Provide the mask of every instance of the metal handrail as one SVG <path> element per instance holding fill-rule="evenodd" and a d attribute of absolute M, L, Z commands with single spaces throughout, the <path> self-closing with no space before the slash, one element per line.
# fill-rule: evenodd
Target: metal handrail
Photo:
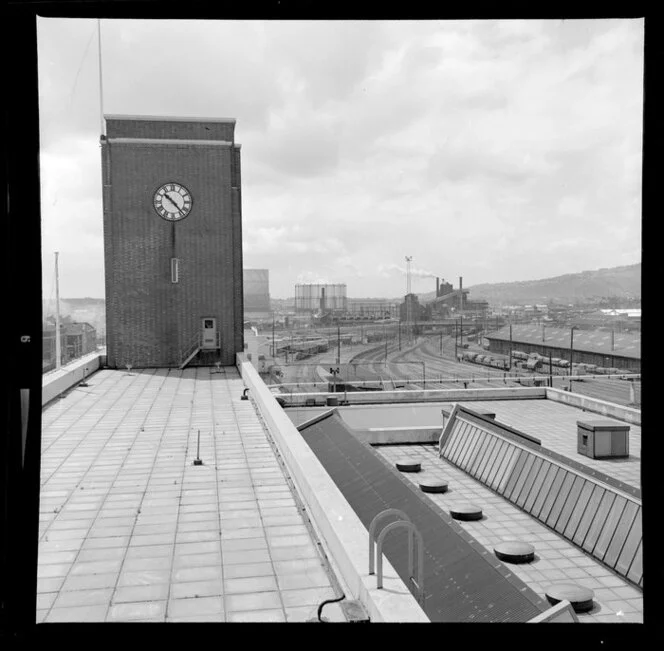
<path fill-rule="evenodd" d="M 409 578 L 419 591 L 419 602 L 422 607 L 424 603 L 423 576 L 423 539 L 421 534 L 406 514 L 398 509 L 387 509 L 375 516 L 370 525 L 369 532 L 370 542 L 369 575 L 374 574 L 374 538 L 378 520 L 388 515 L 397 515 L 403 519 L 391 523 L 384 527 L 378 536 L 376 553 L 378 558 L 377 563 L 377 588 L 381 589 L 383 585 L 382 552 L 383 541 L 388 533 L 397 528 L 406 527 L 409 531 L 408 541 L 409 545 Z M 413 558 L 413 541 L 416 536 L 418 541 L 418 578 L 416 582 L 413 576 L 414 565 Z"/>
<path fill-rule="evenodd" d="M 375 516 L 370 524 L 369 531 L 369 542 L 370 546 L 369 555 L 369 574 L 374 575 L 374 543 L 376 535 L 375 532 L 378 521 L 389 515 L 396 515 L 405 520 L 410 521 L 410 519 L 404 511 L 395 508 L 392 508 L 384 510 Z"/>
<path fill-rule="evenodd" d="M 194 351 L 198 347 L 200 347 L 200 333 L 197 333 L 191 344 L 186 348 L 184 350 L 181 354 L 180 364 L 184 362 Z"/>

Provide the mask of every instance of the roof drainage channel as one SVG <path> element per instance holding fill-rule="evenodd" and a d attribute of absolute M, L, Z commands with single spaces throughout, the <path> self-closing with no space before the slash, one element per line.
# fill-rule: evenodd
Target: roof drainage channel
<path fill-rule="evenodd" d="M 401 473 L 391 466 L 369 446 L 359 441 L 336 412 L 297 428 L 367 529 L 374 517 L 385 509 L 396 508 L 405 512 L 422 535 L 424 542 L 424 610 L 432 622 L 525 622 L 545 611 L 549 605 L 456 523 L 426 495 L 401 477 Z M 383 551 L 406 585 L 411 585 L 408 574 L 408 536 L 393 534 L 385 539 Z"/>

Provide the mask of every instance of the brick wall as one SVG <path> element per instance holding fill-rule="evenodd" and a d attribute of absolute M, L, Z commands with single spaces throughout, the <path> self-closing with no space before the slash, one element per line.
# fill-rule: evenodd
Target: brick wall
<path fill-rule="evenodd" d="M 221 338 L 221 362 L 225 365 L 235 364 L 235 353 L 242 350 L 242 244 L 239 178 L 239 146 L 219 144 L 164 144 L 157 139 L 190 139 L 205 132 L 205 140 L 232 141 L 234 123 L 199 123 L 133 120 L 110 119 L 106 140 L 102 142 L 102 167 L 104 178 L 104 236 L 105 240 L 107 345 L 108 363 L 110 367 L 155 367 L 180 365 L 183 353 L 200 333 L 202 318 L 215 317 Z M 179 182 L 188 188 L 194 198 L 191 213 L 180 222 L 168 222 L 157 215 L 152 204 L 155 190 L 166 182 Z M 126 137 L 157 138 L 155 142 L 132 143 L 114 142 L 113 138 Z M 170 261 L 174 257 L 179 259 L 179 283 L 172 283 Z"/>

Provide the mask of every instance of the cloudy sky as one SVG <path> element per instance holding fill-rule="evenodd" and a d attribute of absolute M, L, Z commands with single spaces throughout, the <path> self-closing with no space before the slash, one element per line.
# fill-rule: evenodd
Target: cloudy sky
<path fill-rule="evenodd" d="M 535 279 L 641 261 L 641 173 L 643 88 L 643 20 L 594 20 L 462 21 L 321 21 L 317 22 L 101 20 L 104 113 L 237 118 L 236 139 L 242 146 L 244 268 L 269 268 L 272 297 L 289 298 L 299 282 L 346 283 L 349 297 L 398 296 L 406 293 L 405 256 L 412 256 L 412 291 L 425 292 L 435 288 L 434 275 L 465 285 Z M 60 251 L 60 285 L 62 297 L 104 297 L 100 148 L 100 107 L 97 21 L 84 19 L 38 19 L 44 297 L 53 291 L 53 251 Z"/>

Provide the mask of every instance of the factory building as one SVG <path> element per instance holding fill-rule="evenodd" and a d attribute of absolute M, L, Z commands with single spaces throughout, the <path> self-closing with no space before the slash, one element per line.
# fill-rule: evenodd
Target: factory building
<path fill-rule="evenodd" d="M 615 333 L 603 331 L 586 331 L 575 328 L 572 342 L 571 329 L 536 325 L 513 325 L 510 342 L 510 328 L 506 327 L 485 336 L 489 343 L 489 351 L 506 355 L 511 351 L 518 350 L 527 353 L 538 353 L 545 357 L 552 356 L 570 361 L 570 348 L 572 348 L 572 363 L 589 364 L 606 368 L 616 368 L 632 372 L 640 372 L 641 361 L 640 354 L 640 337 L 632 333 Z"/>
<path fill-rule="evenodd" d="M 397 303 L 390 302 L 383 299 L 353 299 L 349 298 L 347 301 L 347 312 L 345 316 L 349 318 L 376 320 L 388 318 L 397 318 L 399 314 L 399 307 Z"/>
<path fill-rule="evenodd" d="M 416 294 L 411 293 L 404 296 L 404 301 L 400 306 L 400 312 L 399 317 L 401 322 L 413 322 L 427 320 L 431 316 L 425 305 L 419 304 L 419 300 Z"/>
<path fill-rule="evenodd" d="M 65 364 L 74 359 L 95 351 L 97 347 L 97 335 L 96 330 L 92 325 L 82 322 L 71 322 L 60 325 L 60 336 L 61 364 Z M 56 367 L 56 355 L 55 324 L 47 320 L 43 327 L 42 372 L 48 372 Z"/>
<path fill-rule="evenodd" d="M 432 318 L 447 318 L 461 312 L 465 316 L 485 317 L 489 308 L 488 302 L 483 300 L 475 301 L 468 298 L 469 290 L 462 289 L 462 278 L 459 279 L 459 289 L 455 290 L 451 284 L 440 278 L 436 278 L 436 296 L 430 304 Z"/>
<path fill-rule="evenodd" d="M 334 312 L 338 311 L 345 312 L 347 308 L 347 303 L 346 284 L 297 284 L 295 287 L 295 303 L 294 308 L 296 313 L 317 313 Z"/>
<path fill-rule="evenodd" d="M 243 276 L 244 280 L 243 285 L 244 309 L 245 318 L 266 318 L 271 313 L 271 309 L 269 287 L 269 269 L 243 269 Z"/>
<path fill-rule="evenodd" d="M 129 365 L 136 368 L 235 363 L 235 354 L 243 350 L 243 299 L 240 146 L 234 140 L 235 119 L 106 116 L 106 134 L 101 137 L 106 285 L 107 363 L 112 369 Z"/>

